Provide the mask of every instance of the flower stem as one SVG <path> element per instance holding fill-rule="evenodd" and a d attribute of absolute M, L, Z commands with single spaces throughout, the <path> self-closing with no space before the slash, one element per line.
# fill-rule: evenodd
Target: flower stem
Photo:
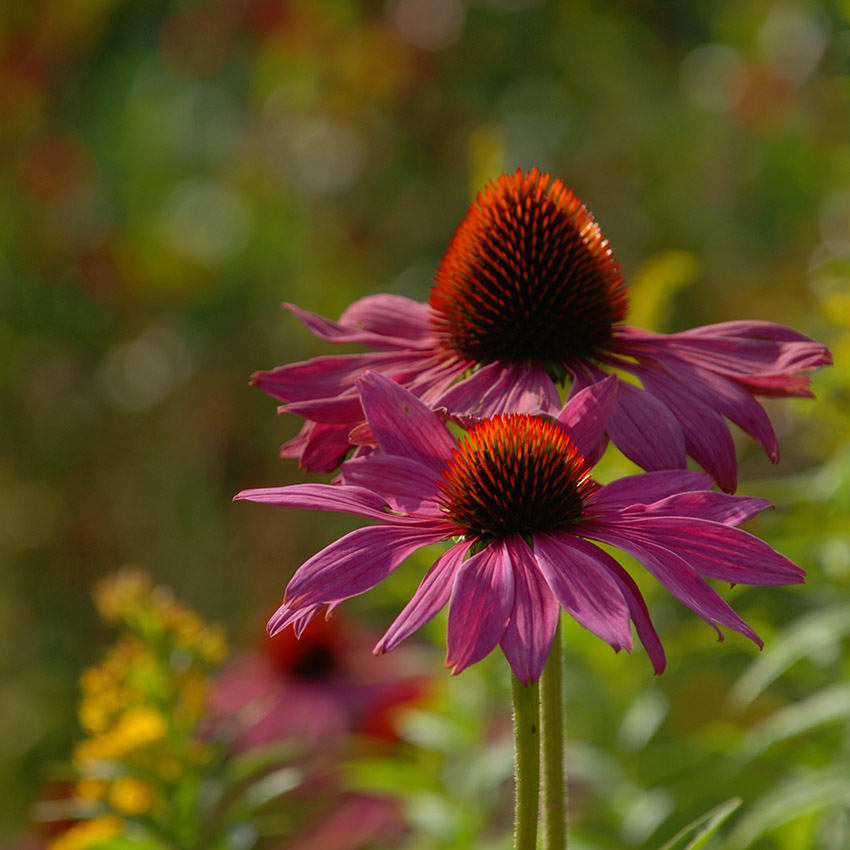
<path fill-rule="evenodd" d="M 514 717 L 516 797 L 515 817 L 514 850 L 536 850 L 539 808 L 540 752 L 539 719 L 539 688 L 536 682 L 525 686 L 513 675 L 512 682 Z"/>
<path fill-rule="evenodd" d="M 567 846 L 566 794 L 564 755 L 565 703 L 563 691 L 561 633 L 560 623 L 540 681 L 543 808 L 543 850 L 564 850 Z"/>

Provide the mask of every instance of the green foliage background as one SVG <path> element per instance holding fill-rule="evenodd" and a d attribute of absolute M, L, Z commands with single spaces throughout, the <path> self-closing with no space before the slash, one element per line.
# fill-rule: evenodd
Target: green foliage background
<path fill-rule="evenodd" d="M 598 219 L 632 285 L 632 322 L 663 332 L 743 317 L 787 323 L 832 346 L 837 365 L 814 378 L 818 400 L 771 403 L 784 456 L 775 468 L 749 440 L 740 440 L 741 492 L 770 498 L 777 508 L 748 527 L 808 569 L 807 587 L 723 590 L 767 642 L 762 653 L 736 634 L 717 646 L 711 629 L 641 578 L 671 663 L 658 679 L 641 651 L 619 656 L 571 622 L 566 629 L 573 847 L 656 849 L 688 822 L 733 796 L 743 800 L 707 846 L 841 850 L 850 845 L 850 468 L 847 352 L 850 346 L 850 4 L 845 0 L 725 0 L 678 3 L 659 0 L 390 0 L 386 3 L 345 0 L 39 0 L 0 8 L 0 552 L 0 836 L 26 829 L 30 802 L 75 738 L 76 677 L 106 642 L 88 598 L 93 580 L 127 564 L 141 565 L 206 617 L 225 623 L 235 644 L 253 642 L 296 566 L 350 525 L 348 520 L 229 503 L 239 488 L 296 482 L 303 474 L 275 452 L 299 427 L 246 382 L 251 371 L 327 351 L 277 307 L 284 299 L 333 318 L 354 298 L 382 290 L 425 300 L 435 265 L 475 191 L 501 171 L 540 166 L 572 185 Z M 392 788 L 402 771 L 418 836 L 410 847 L 467 847 L 494 814 L 487 776 L 504 776 L 504 749 L 481 732 L 507 713 L 506 666 L 494 658 L 449 683 L 446 714 L 411 718 L 412 749 L 403 762 L 362 766 L 358 782 Z M 378 632 L 389 623 L 418 580 L 419 562 L 347 609 Z M 444 628 L 439 622 L 425 635 L 439 676 Z M 632 470 L 613 454 L 599 468 L 603 482 Z"/>

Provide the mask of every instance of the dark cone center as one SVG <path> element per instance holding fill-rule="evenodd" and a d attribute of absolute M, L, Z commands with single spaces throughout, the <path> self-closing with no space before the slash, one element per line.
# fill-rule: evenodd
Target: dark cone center
<path fill-rule="evenodd" d="M 521 414 L 513 414 L 485 420 L 475 425 L 461 441 L 443 473 L 439 497 L 450 520 L 467 530 L 470 535 L 481 537 L 502 537 L 512 534 L 530 535 L 535 532 L 554 532 L 572 525 L 582 517 L 585 504 L 596 488 L 588 466 L 564 430 L 553 422 Z"/>
<path fill-rule="evenodd" d="M 613 324 L 624 320 L 627 310 L 627 289 L 611 250 L 594 219 L 574 193 L 557 180 L 549 186 L 549 175 L 540 175 L 536 169 L 526 175 L 503 176 L 478 196 L 455 234 L 438 269 L 430 298 L 436 329 L 447 347 L 466 359 L 482 363 L 497 361 L 542 363 L 546 367 L 568 366 L 603 351 L 609 343 Z"/>

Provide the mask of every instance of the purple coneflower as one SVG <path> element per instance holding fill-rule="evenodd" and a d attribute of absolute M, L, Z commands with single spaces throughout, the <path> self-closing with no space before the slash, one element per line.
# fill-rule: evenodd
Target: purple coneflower
<path fill-rule="evenodd" d="M 598 432 L 616 403 L 618 383 L 612 376 L 576 394 L 554 420 L 522 414 L 499 415 L 476 422 L 458 441 L 435 412 L 397 383 L 373 371 L 357 381 L 366 421 L 378 449 L 343 463 L 340 485 L 307 484 L 244 491 L 235 498 L 299 508 L 348 512 L 382 523 L 352 531 L 301 565 L 287 587 L 283 604 L 268 624 L 272 635 L 292 623 L 298 632 L 322 609 L 375 587 L 418 548 L 447 539 L 454 541 L 425 574 L 416 593 L 377 645 L 375 652 L 388 652 L 449 604 L 447 665 L 457 673 L 501 646 L 517 678 L 524 683 L 538 680 L 550 649 L 561 608 L 616 649 L 632 649 L 631 620 L 658 674 L 665 668 L 664 653 L 640 592 L 626 571 L 595 543 L 609 544 L 633 555 L 678 599 L 712 625 L 732 628 L 761 645 L 760 639 L 708 584 L 704 577 L 751 585 L 802 583 L 805 572 L 760 540 L 734 527 L 769 506 L 764 499 L 732 496 L 711 490 L 711 479 L 702 472 L 678 470 L 644 473 L 598 487 L 585 456 L 599 455 Z"/>
<path fill-rule="evenodd" d="M 645 470 L 684 468 L 689 454 L 729 493 L 737 487 L 737 462 L 725 416 L 762 444 L 773 463 L 779 459 L 777 439 L 767 415 L 755 397 L 811 396 L 809 379 L 798 374 L 832 362 L 826 347 L 789 328 L 763 321 L 733 321 L 667 335 L 648 332 L 623 324 L 627 314 L 627 288 L 609 245 L 589 211 L 563 183 L 535 170 L 503 176 L 479 195 L 456 232 L 439 267 L 428 305 L 397 295 L 373 295 L 353 303 L 336 323 L 286 303 L 307 328 L 326 341 L 366 344 L 379 352 L 323 357 L 254 374 L 253 383 L 286 404 L 280 409 L 301 414 L 307 421 L 300 435 L 282 448 L 282 455 L 299 457 L 302 466 L 315 471 L 332 471 L 349 450 L 351 426 L 363 418 L 354 382 L 367 368 L 393 377 L 434 408 L 482 417 L 511 412 L 557 412 L 561 405 L 557 385 L 572 380 L 572 393 L 602 381 L 613 368 L 633 374 L 644 387 L 622 380 L 618 403 L 608 424 L 608 435 L 626 455 Z"/>

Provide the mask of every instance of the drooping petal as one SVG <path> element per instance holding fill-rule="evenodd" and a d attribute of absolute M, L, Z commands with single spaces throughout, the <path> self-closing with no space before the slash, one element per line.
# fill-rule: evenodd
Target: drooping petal
<path fill-rule="evenodd" d="M 471 546 L 473 541 L 463 541 L 454 545 L 435 562 L 423 578 L 416 592 L 375 647 L 375 654 L 389 652 L 435 616 L 449 600 L 457 571 Z"/>
<path fill-rule="evenodd" d="M 417 318 L 421 313 L 422 304 L 397 296 L 368 296 L 358 302 L 354 302 L 343 315 L 347 317 L 347 323 L 332 321 L 290 303 L 283 303 L 283 307 L 293 313 L 305 327 L 318 337 L 329 342 L 365 344 L 380 350 L 431 349 L 435 348 L 435 340 L 432 334 L 425 336 L 417 333 Z M 370 312 L 369 305 L 363 306 L 359 302 L 394 297 L 402 299 L 406 304 L 398 303 L 401 311 L 398 329 L 388 335 L 370 327 L 385 329 L 385 323 L 377 316 L 368 328 L 365 322 L 349 324 L 352 316 L 361 318 Z"/>
<path fill-rule="evenodd" d="M 419 352 L 405 352 L 392 351 L 355 354 L 323 356 L 254 373 L 250 382 L 270 395 L 284 402 L 292 402 L 334 397 L 353 388 L 355 379 L 366 371 L 390 372 L 403 381 L 416 374 L 427 356 Z"/>
<path fill-rule="evenodd" d="M 737 526 L 771 506 L 768 500 L 755 497 L 736 496 L 709 490 L 700 490 L 676 494 L 647 505 L 635 505 L 622 511 L 617 519 L 627 520 L 634 518 L 644 518 L 651 516 L 692 517 L 733 526 Z"/>
<path fill-rule="evenodd" d="M 693 337 L 714 337 L 749 338 L 788 342 L 798 342 L 819 344 L 801 332 L 789 327 L 763 320 L 734 320 L 718 323 L 701 326 L 681 332 L 676 336 Z"/>
<path fill-rule="evenodd" d="M 436 414 L 407 390 L 395 382 L 377 373 L 368 373 L 357 381 L 367 420 L 374 436 L 383 450 L 389 454 L 411 458 L 440 473 L 457 443 Z"/>
<path fill-rule="evenodd" d="M 507 413 L 549 413 L 554 415 L 561 407 L 560 397 L 554 383 L 541 366 L 498 362 L 485 365 L 452 387 L 437 399 L 434 406 L 444 407 L 452 413 L 464 414 L 482 418 Z"/>
<path fill-rule="evenodd" d="M 520 535 L 514 535 L 506 539 L 506 550 L 513 566 L 514 590 L 513 610 L 500 644 L 516 678 L 525 686 L 539 680 L 550 652 L 558 623 L 561 607 L 538 568 L 534 553 Z"/>
<path fill-rule="evenodd" d="M 299 457 L 299 466 L 313 472 L 331 472 L 336 469 L 351 447 L 348 437 L 350 425 L 332 425 L 307 421 L 298 436 L 281 446 L 280 457 Z"/>
<path fill-rule="evenodd" d="M 693 570 L 705 576 L 732 583 L 759 586 L 804 583 L 805 571 L 758 538 L 740 529 L 704 519 L 647 516 L 629 523 L 627 535 L 641 545 L 648 543 L 668 550 L 684 560 Z"/>
<path fill-rule="evenodd" d="M 621 478 L 601 487 L 595 494 L 592 506 L 594 510 L 610 511 L 624 508 L 638 504 L 648 505 L 675 494 L 684 492 L 709 490 L 713 484 L 712 478 L 702 471 L 682 470 L 670 470 L 637 474 Z"/>
<path fill-rule="evenodd" d="M 442 518 L 440 507 L 434 499 L 441 477 L 430 467 L 410 458 L 376 453 L 346 461 L 341 468 L 341 480 L 348 485 L 365 488 L 379 494 L 393 510 L 405 513 L 412 513 L 433 518 Z"/>
<path fill-rule="evenodd" d="M 280 406 L 277 412 L 284 413 L 293 413 L 311 421 L 326 424 L 343 424 L 351 428 L 353 424 L 362 420 L 363 416 L 362 407 L 359 396 L 353 390 L 333 398 L 326 398 L 288 403 Z"/>
<path fill-rule="evenodd" d="M 301 634 L 308 623 L 322 610 L 324 604 L 320 603 L 304 608 L 292 609 L 284 602 L 272 616 L 267 625 L 268 636 L 273 637 L 288 626 L 293 624 L 297 637 Z"/>
<path fill-rule="evenodd" d="M 340 324 L 349 327 L 355 327 L 387 338 L 403 340 L 408 348 L 436 348 L 436 338 L 433 332 L 431 309 L 428 304 L 415 301 L 406 297 L 394 294 L 376 294 L 364 297 L 352 303 L 343 313 L 340 318 Z"/>
<path fill-rule="evenodd" d="M 680 423 L 664 404 L 646 391 L 624 381 L 620 381 L 618 403 L 608 423 L 608 433 L 614 442 L 627 457 L 646 470 L 675 469 L 684 469 L 686 465 L 685 439 Z"/>
<path fill-rule="evenodd" d="M 655 357 L 667 354 L 718 373 L 736 378 L 777 376 L 809 371 L 832 363 L 831 354 L 825 346 L 787 327 L 760 321 L 737 321 L 704 326 L 669 335 L 657 334 L 634 328 L 619 328 L 620 338 L 628 352 L 640 360 L 643 353 Z"/>
<path fill-rule="evenodd" d="M 235 496 L 233 500 L 244 500 L 301 509 L 343 512 L 380 520 L 396 519 L 403 522 L 401 517 L 393 517 L 389 512 L 389 506 L 383 498 L 370 490 L 355 486 L 338 486 L 315 483 L 306 483 L 281 487 L 252 489 L 242 491 Z"/>
<path fill-rule="evenodd" d="M 712 475 L 722 489 L 733 493 L 737 486 L 737 463 L 733 441 L 728 427 L 716 410 L 703 402 L 684 385 L 660 369 L 635 366 L 632 370 L 641 380 L 646 390 L 661 401 L 673 414 L 679 422 L 684 433 L 687 453 Z"/>
<path fill-rule="evenodd" d="M 742 377 L 735 377 L 734 380 L 746 390 L 755 395 L 767 398 L 784 398 L 788 397 L 809 398 L 814 398 L 814 394 L 811 390 L 811 380 L 808 376 L 794 375 L 776 375 L 778 376 Z"/>
<path fill-rule="evenodd" d="M 564 407 L 557 417 L 557 421 L 566 428 L 579 451 L 590 465 L 596 464 L 604 452 L 607 443 L 606 428 L 617 402 L 620 382 L 616 376 L 610 375 L 595 383 L 591 384 L 571 395 Z"/>
<path fill-rule="evenodd" d="M 290 608 L 302 608 L 329 601 L 346 599 L 369 590 L 383 580 L 414 551 L 426 545 L 437 542 L 447 536 L 443 525 L 433 524 L 429 526 L 420 525 L 416 527 L 392 525 L 371 526 L 353 531 L 331 544 L 304 563 L 296 572 L 286 589 L 284 601 Z"/>
<path fill-rule="evenodd" d="M 542 574 L 562 606 L 580 624 L 607 642 L 617 651 L 623 648 L 631 649 L 632 643 L 629 625 L 629 608 L 618 585 L 600 565 L 597 556 L 598 548 L 568 534 L 534 534 L 534 552 Z"/>
<path fill-rule="evenodd" d="M 723 635 L 718 626 L 724 625 L 744 635 L 761 647 L 762 641 L 743 619 L 678 555 L 641 537 L 638 539 L 633 535 L 631 525 L 624 524 L 618 528 L 582 526 L 584 536 L 615 546 L 631 554 L 644 565 L 655 578 L 675 597 L 716 629 L 719 640 L 723 640 Z"/>
<path fill-rule="evenodd" d="M 647 652 L 656 674 L 660 675 L 666 667 L 666 657 L 661 642 L 653 625 L 645 602 L 634 580 L 618 562 L 606 552 L 594 546 L 594 558 L 599 565 L 605 568 L 617 583 L 628 605 L 630 614 L 639 638 Z M 593 546 L 583 541 L 589 546 Z"/>
<path fill-rule="evenodd" d="M 659 358 L 660 362 L 683 384 L 695 395 L 737 425 L 762 445 L 772 462 L 776 463 L 780 459 L 777 437 L 766 412 L 750 391 L 737 381 L 682 361 L 671 358 Z"/>
<path fill-rule="evenodd" d="M 455 675 L 488 655 L 501 641 L 513 608 L 514 600 L 514 581 L 512 564 L 503 540 L 495 540 L 463 563 L 457 573 L 449 603 L 446 667 L 452 667 Z"/>

